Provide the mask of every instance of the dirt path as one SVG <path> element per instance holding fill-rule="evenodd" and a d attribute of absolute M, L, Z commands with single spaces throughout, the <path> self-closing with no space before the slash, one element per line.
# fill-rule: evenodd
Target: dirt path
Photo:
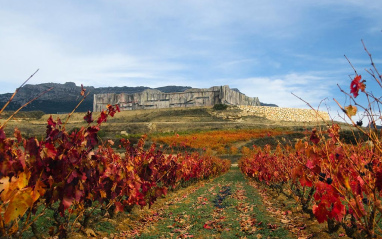
<path fill-rule="evenodd" d="M 148 220 L 154 220 L 154 223 L 147 223 L 141 234 L 133 230 L 121 232 L 120 237 L 132 238 L 290 238 L 288 232 L 268 214 L 256 189 L 248 184 L 240 172 L 238 168 L 233 168 L 226 174 L 197 187 L 189 192 L 185 194 L 168 201 L 162 208 L 155 209 L 151 212 L 155 215 Z"/>
<path fill-rule="evenodd" d="M 329 235 L 325 224 L 318 224 L 316 220 L 309 219 L 308 215 L 303 213 L 293 200 L 284 198 L 255 182 L 244 177 L 237 167 L 232 167 L 228 173 L 214 179 L 197 183 L 170 193 L 164 198 L 160 199 L 151 207 L 142 209 L 135 207 L 131 213 L 118 214 L 118 218 L 101 220 L 95 228 L 96 237 L 105 239 L 116 238 L 248 238 L 296 238 L 300 239 L 319 238 L 327 239 L 332 238 L 347 238 L 342 230 Z M 88 238 L 84 235 L 77 233 L 73 238 L 79 239 Z"/>

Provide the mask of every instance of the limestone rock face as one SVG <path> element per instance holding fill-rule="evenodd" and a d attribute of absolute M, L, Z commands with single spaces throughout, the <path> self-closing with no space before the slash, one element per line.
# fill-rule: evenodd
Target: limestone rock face
<path fill-rule="evenodd" d="M 66 82 L 65 84 L 51 83 L 45 83 L 34 85 L 28 84 L 21 88 L 19 90 L 13 100 L 5 110 L 16 110 L 23 105 L 41 93 L 52 87 L 54 89 L 46 93 L 23 109 L 24 111 L 40 110 L 46 113 L 54 114 L 59 113 L 67 113 L 72 111 L 77 105 L 82 98 L 80 94 L 81 90 L 81 86 L 77 86 L 74 82 Z M 151 88 L 142 86 L 134 87 L 122 86 L 124 87 L 104 87 L 96 88 L 92 86 L 83 86 L 89 94 L 79 107 L 77 108 L 77 112 L 85 112 L 93 109 L 93 102 L 94 94 L 101 94 L 112 93 L 116 94 L 123 93 L 131 94 L 141 92 Z M 163 92 L 182 92 L 192 87 L 184 86 L 165 86 L 157 88 Z M 5 94 L 0 94 L 0 109 L 9 100 L 13 93 L 7 93 Z"/>
<path fill-rule="evenodd" d="M 169 93 L 165 93 L 155 89 L 147 89 L 142 92 L 130 94 L 124 93 L 116 94 L 112 93 L 102 94 L 95 94 L 94 97 L 93 111 L 100 111 L 106 109 L 107 104 L 118 104 L 121 110 L 150 109 L 161 108 L 184 107 L 203 106 L 212 106 L 220 103 L 230 105 L 238 105 L 259 106 L 261 101 L 256 97 L 249 97 L 236 90 L 231 89 L 227 86 L 215 86 L 208 89 L 189 89 L 183 92 Z"/>

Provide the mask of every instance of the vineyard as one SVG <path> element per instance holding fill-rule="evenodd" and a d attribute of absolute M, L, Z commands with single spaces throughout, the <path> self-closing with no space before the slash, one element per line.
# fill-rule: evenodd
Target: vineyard
<path fill-rule="evenodd" d="M 253 151 L 240 161 L 239 166 L 242 172 L 249 177 L 277 192 L 295 200 L 302 210 L 320 223 L 326 223 L 328 232 L 333 233 L 342 228 L 348 237 L 355 238 L 382 238 L 382 232 L 382 164 L 381 131 L 377 128 L 376 121 L 381 119 L 379 110 L 375 110 L 374 106 L 379 109 L 381 100 L 371 92 L 366 91 L 366 83 L 353 67 L 355 75 L 350 84 L 350 94 L 340 88 L 343 93 L 351 99 L 352 104 L 344 107 L 334 100 L 345 114 L 355 129 L 353 133 L 355 143 L 349 144 L 339 138 L 340 126 L 334 123 L 328 124 L 326 128 L 314 129 L 310 132 L 310 137 L 304 140 L 300 140 L 293 145 L 279 146 L 273 150 L 269 146 L 262 148 L 254 147 Z M 366 70 L 380 87 L 382 78 L 377 69 L 370 54 L 364 44 L 364 48 L 370 58 L 373 69 Z M 362 127 L 362 119 L 355 122 L 352 118 L 357 114 L 358 108 L 362 109 L 369 123 L 369 127 Z M 363 93 L 367 100 L 367 106 L 357 103 L 356 98 Z M 356 133 L 365 136 L 368 141 L 357 139 Z"/>
<path fill-rule="evenodd" d="M 193 204 L 188 206 L 186 201 L 171 198 L 183 208 L 182 215 L 192 221 L 195 226 L 178 225 L 179 216 L 173 217 L 174 209 L 150 211 L 156 217 L 145 216 L 143 225 L 130 226 L 128 230 L 115 228 L 105 230 L 115 237 L 136 237 L 153 234 L 144 229 L 148 221 L 155 221 L 159 226 L 165 222 L 163 235 L 171 234 L 180 237 L 230 237 L 234 235 L 242 237 L 279 236 L 309 238 L 318 233 L 306 230 L 303 222 L 293 223 L 285 218 L 278 222 L 266 215 L 268 209 L 262 209 L 254 214 L 248 214 L 261 204 L 268 205 L 271 193 L 284 196 L 289 200 L 294 200 L 306 217 L 299 215 L 302 219 L 326 224 L 327 235 L 361 238 L 379 235 L 378 231 L 382 208 L 378 192 L 381 188 L 381 170 L 378 161 L 379 154 L 374 144 L 358 141 L 354 144 L 346 143 L 338 125 L 333 123 L 327 130 L 297 131 L 276 129 L 247 129 L 206 131 L 164 135 L 143 136 L 135 145 L 123 137 L 117 142 L 102 139 L 97 135 L 104 123 L 119 112 L 118 105 L 110 106 L 95 119 L 90 111 L 83 116 L 86 126 L 67 132 L 66 122 L 48 117 L 46 128 L 46 135 L 42 141 L 34 137 L 24 138 L 16 128 L 12 137 L 7 137 L 3 130 L 4 124 L 0 130 L 1 177 L 0 182 L 1 200 L 0 217 L 2 237 L 23 238 L 31 237 L 40 238 L 48 237 L 70 238 L 74 235 L 98 236 L 95 230 L 107 220 L 122 220 L 136 214 L 145 215 L 143 208 L 156 208 L 156 200 L 166 200 L 167 195 L 189 188 L 193 192 L 180 198 L 193 198 Z M 247 179 L 240 177 L 237 170 L 231 169 L 231 160 L 218 158 L 226 154 L 243 156 L 238 166 Z M 287 209 L 276 209 L 280 213 L 287 216 L 292 212 Z M 204 216 L 205 210 L 211 210 L 212 218 Z M 247 147 L 252 142 L 266 147 L 253 146 Z M 196 209 L 188 212 L 189 208 L 202 209 L 199 215 Z M 162 223 L 160 218 L 170 218 Z M 147 146 L 148 137 L 152 143 Z"/>
<path fill-rule="evenodd" d="M 117 141 L 101 137 L 101 130 L 110 119 L 120 112 L 119 105 L 109 105 L 95 119 L 90 111 L 81 116 L 85 126 L 67 129 L 67 125 L 76 108 L 63 120 L 48 116 L 44 138 L 23 136 L 21 131 L 15 128 L 12 136 L 5 132 L 6 125 L 19 111 L 6 114 L 8 118 L 0 124 L 0 238 L 82 238 L 86 237 L 119 238 L 324 238 L 382 238 L 382 155 L 381 132 L 376 123 L 381 117 L 380 111 L 374 111 L 376 104 L 379 110 L 380 98 L 367 91 L 365 82 L 355 69 L 355 76 L 350 83 L 350 94 L 339 88 L 353 103 L 344 107 L 334 99 L 349 121 L 352 131 L 344 131 L 337 122 L 329 122 L 302 130 L 262 127 L 255 129 L 207 130 L 143 135 L 133 143 L 126 134 Z M 367 71 L 382 89 L 382 77 L 376 69 L 370 54 L 365 47 L 374 68 Z M 352 120 L 359 108 L 363 109 L 369 123 L 368 127 L 362 127 L 362 120 Z M 356 98 L 363 93 L 368 101 L 366 108 L 357 102 Z M 0 111 L 1 115 L 18 90 Z M 86 89 L 82 88 L 83 101 L 86 97 Z"/>
<path fill-rule="evenodd" d="M 234 142 L 244 142 L 255 139 L 275 136 L 292 134 L 292 131 L 285 131 L 278 129 L 254 129 L 250 130 L 246 129 L 242 129 L 240 130 L 219 130 L 195 133 L 186 134 L 182 135 L 177 134 L 168 136 L 156 136 L 152 137 L 153 141 L 158 143 L 167 145 L 171 147 L 177 147 L 189 149 L 196 149 L 211 150 L 215 151 L 219 154 L 229 153 L 236 154 L 238 150 L 238 147 L 235 147 Z"/>
<path fill-rule="evenodd" d="M 0 186 L 1 196 L 0 221 L 1 235 L 5 237 L 10 236 L 19 237 L 26 231 L 30 229 L 36 237 L 41 236 L 39 231 L 35 228 L 35 224 L 47 211 L 51 211 L 55 223 L 47 233 L 52 236 L 56 235 L 60 238 L 66 238 L 71 232 L 87 228 L 89 221 L 97 213 L 101 213 L 101 217 L 106 216 L 113 217 L 116 213 L 131 210 L 132 206 L 137 205 L 142 207 L 153 204 L 157 198 L 167 194 L 167 190 L 173 190 L 185 182 L 205 179 L 216 176 L 227 171 L 230 167 L 230 162 L 212 157 L 201 156 L 196 153 L 188 154 L 167 155 L 158 150 L 154 143 L 148 150 L 144 149 L 144 138 L 135 146 L 130 145 L 129 141 L 122 139 L 119 147 L 124 149 L 124 154 L 116 153 L 111 146 L 115 143 L 111 141 L 99 142 L 97 135 L 101 124 L 118 111 L 118 107 L 109 106 L 107 111 L 102 111 L 97 121 L 93 122 L 92 113 L 88 112 L 83 118 L 89 125 L 69 134 L 65 129 L 65 124 L 58 119 L 49 118 L 47 126 L 45 140 L 39 141 L 35 138 L 24 139 L 16 128 L 12 139 L 5 136 L 4 131 L 0 129 L 1 182 Z"/>

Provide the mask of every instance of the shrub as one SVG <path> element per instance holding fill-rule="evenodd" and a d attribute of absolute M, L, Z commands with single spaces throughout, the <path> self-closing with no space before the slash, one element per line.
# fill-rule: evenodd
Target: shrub
<path fill-rule="evenodd" d="M 228 105 L 222 104 L 215 104 L 213 107 L 214 110 L 226 110 L 228 107 Z"/>

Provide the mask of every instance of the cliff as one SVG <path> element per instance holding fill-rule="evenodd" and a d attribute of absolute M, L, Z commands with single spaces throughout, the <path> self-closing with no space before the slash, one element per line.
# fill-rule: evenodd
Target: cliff
<path fill-rule="evenodd" d="M 142 92 L 130 94 L 126 93 L 117 94 L 113 93 L 99 94 L 94 94 L 94 104 L 93 111 L 100 111 L 105 109 L 108 104 L 118 104 L 121 110 L 152 109 L 182 107 L 207 106 L 212 106 L 216 104 L 241 105 L 259 106 L 261 101 L 256 97 L 249 97 L 236 90 L 230 89 L 229 86 L 215 86 L 207 89 L 188 89 L 183 92 L 167 93 L 154 89 L 147 89 Z"/>
<path fill-rule="evenodd" d="M 254 105 L 263 104 L 256 98 L 246 96 L 237 89 L 233 88 L 218 87 L 214 87 L 207 89 L 197 89 L 186 86 L 169 86 L 159 87 L 154 89 L 142 86 L 136 87 L 104 87 L 96 88 L 92 86 L 83 86 L 89 94 L 77 110 L 79 112 L 85 112 L 89 110 L 93 110 L 94 95 L 104 94 L 108 94 L 108 97 L 118 97 L 115 95 L 123 94 L 127 95 L 138 94 L 135 98 L 125 98 L 119 101 L 124 102 L 142 101 L 149 98 L 151 102 L 147 101 L 147 108 L 152 108 L 153 102 L 159 100 L 156 104 L 162 107 L 166 106 L 177 107 L 182 107 L 185 105 L 193 106 L 212 105 L 218 102 L 235 105 L 241 102 L 248 102 L 244 105 Z M 71 112 L 82 98 L 80 97 L 81 87 L 72 82 L 68 82 L 64 84 L 52 83 L 46 83 L 34 85 L 28 84 L 21 88 L 13 100 L 8 106 L 6 110 L 12 111 L 16 110 L 21 106 L 42 92 L 52 87 L 51 91 L 46 93 L 23 109 L 23 111 L 42 111 L 49 114 L 64 113 Z M 4 105 L 12 95 L 12 93 L 0 94 L 0 108 Z M 170 93 L 174 94 L 170 101 Z M 252 100 L 256 101 L 253 103 L 247 103 Z M 110 102 L 118 102 L 117 98 L 116 100 Z M 104 101 L 105 104 L 110 101 Z M 215 92 L 213 96 L 211 92 Z"/>
<path fill-rule="evenodd" d="M 23 109 L 23 111 L 31 111 L 40 110 L 46 113 L 52 113 L 63 112 L 61 113 L 71 112 L 82 98 L 80 97 L 81 87 L 72 82 L 68 82 L 64 84 L 50 83 L 46 83 L 34 85 L 28 84 L 21 88 L 13 100 L 6 109 L 12 111 L 16 110 L 21 106 L 42 92 L 52 87 L 53 89 L 42 96 Z M 94 94 L 113 93 L 127 93 L 131 94 L 141 92 L 151 88 L 142 86 L 136 87 L 106 87 L 96 88 L 92 86 L 86 86 L 84 87 L 90 94 L 79 107 L 76 111 L 83 112 L 93 109 L 93 102 Z M 165 86 L 157 88 L 164 92 L 182 92 L 192 87 L 184 86 Z M 5 94 L 0 94 L 0 108 L 8 101 L 12 94 L 10 92 Z"/>

